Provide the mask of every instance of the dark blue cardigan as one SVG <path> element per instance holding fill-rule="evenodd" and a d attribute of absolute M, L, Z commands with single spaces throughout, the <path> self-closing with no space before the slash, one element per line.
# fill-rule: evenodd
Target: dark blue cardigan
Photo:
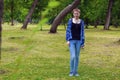
<path fill-rule="evenodd" d="M 68 40 L 72 39 L 71 26 L 72 28 L 72 19 L 73 18 L 69 19 L 66 31 L 66 41 L 70 41 Z M 81 46 L 84 46 L 85 39 L 84 30 L 84 22 L 85 21 L 81 20 L 81 29 L 80 33 L 81 31 L 80 35 L 80 39 L 82 43 L 81 42 Z"/>

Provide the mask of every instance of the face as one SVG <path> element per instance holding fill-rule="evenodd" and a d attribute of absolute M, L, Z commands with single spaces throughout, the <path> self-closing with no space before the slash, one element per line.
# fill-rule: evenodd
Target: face
<path fill-rule="evenodd" d="M 74 11 L 73 14 L 73 16 L 78 18 L 80 15 L 81 14 L 77 11 Z"/>

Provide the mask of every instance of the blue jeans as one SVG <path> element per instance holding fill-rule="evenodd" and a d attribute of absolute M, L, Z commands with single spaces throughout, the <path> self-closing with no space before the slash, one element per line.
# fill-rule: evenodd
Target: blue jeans
<path fill-rule="evenodd" d="M 70 46 L 69 44 L 70 54 L 70 72 L 75 73 L 79 72 L 78 71 L 79 57 L 80 53 L 81 41 L 79 40 L 70 40 Z"/>

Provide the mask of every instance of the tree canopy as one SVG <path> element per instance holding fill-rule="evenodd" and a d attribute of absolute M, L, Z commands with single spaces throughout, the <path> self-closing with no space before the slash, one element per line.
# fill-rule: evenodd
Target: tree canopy
<path fill-rule="evenodd" d="M 97 24 L 104 25 L 105 23 L 105 19 L 108 8 L 108 6 L 109 0 L 81 0 L 80 5 L 79 3 L 78 8 L 80 8 L 81 12 L 81 18 L 84 19 L 85 23 L 89 25 L 93 25 Z M 14 20 L 12 21 L 17 21 L 23 23 L 27 14 L 28 14 L 30 8 L 34 0 L 4 0 L 4 12 L 3 21 L 6 22 L 11 22 L 12 18 Z M 60 5 L 51 9 L 50 11 L 49 9 L 49 15 L 48 13 L 46 17 L 48 17 L 49 18 L 48 23 L 51 24 L 52 24 L 53 21 L 58 14 L 67 6 L 73 2 L 73 0 L 57 0 L 55 1 L 59 1 Z M 31 18 L 31 22 L 34 23 L 38 23 L 41 19 L 42 14 L 41 16 L 42 11 L 44 11 L 50 0 L 45 1 L 41 0 L 38 0 L 37 6 L 36 6 L 33 14 Z M 119 0 L 115 0 L 114 2 L 113 0 L 113 3 L 111 15 L 110 25 L 115 25 L 113 26 L 118 27 L 120 25 L 119 20 L 120 22 L 120 4 L 119 6 L 120 1 Z M 68 14 L 67 14 L 65 18 L 62 21 L 63 25 L 65 23 L 67 23 L 68 18 L 72 17 L 70 13 Z"/>

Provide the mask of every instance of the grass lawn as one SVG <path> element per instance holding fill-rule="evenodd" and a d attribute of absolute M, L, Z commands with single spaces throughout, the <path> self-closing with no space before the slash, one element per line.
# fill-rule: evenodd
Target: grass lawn
<path fill-rule="evenodd" d="M 2 42 L 2 59 L 0 63 L 0 80 L 120 80 L 120 42 L 118 41 L 120 38 L 120 28 L 115 29 L 115 27 L 108 31 L 101 30 L 101 26 L 97 29 L 90 28 L 85 30 L 86 41 L 85 45 L 85 49 L 81 49 L 79 72 L 80 76 L 78 77 L 69 77 L 69 56 L 70 58 L 68 46 L 66 45 L 65 36 L 65 31 L 63 26 L 59 27 L 61 28 L 58 32 L 57 34 L 49 34 L 47 30 L 40 31 L 36 26 L 37 25 L 30 25 L 28 26 L 28 30 L 20 30 L 21 24 L 13 26 L 12 26 L 5 24 L 3 25 Z"/>

